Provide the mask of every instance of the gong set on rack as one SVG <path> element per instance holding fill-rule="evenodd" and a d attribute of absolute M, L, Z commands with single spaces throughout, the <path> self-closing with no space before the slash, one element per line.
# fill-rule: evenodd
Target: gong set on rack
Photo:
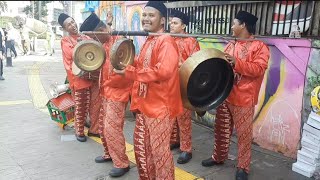
<path fill-rule="evenodd" d="M 180 79 L 181 96 L 183 101 L 184 107 L 194 111 L 201 112 L 216 108 L 218 106 L 227 98 L 233 86 L 234 74 L 232 67 L 226 60 L 223 52 L 213 48 L 201 50 L 195 53 L 186 60 L 179 69 Z M 74 59 L 74 63 L 72 67 L 72 70 L 75 75 L 82 78 L 91 79 L 95 79 L 99 77 L 100 70 L 104 63 L 105 63 L 106 53 L 101 43 L 93 40 L 83 40 L 78 43 L 74 49 L 73 55 Z M 129 65 L 133 63 L 135 55 L 135 49 L 132 40 L 127 38 L 120 38 L 112 47 L 110 51 L 110 59 L 112 66 L 116 69 L 120 70 L 124 68 L 124 65 Z M 138 35 L 146 35 L 142 32 L 138 32 Z M 110 35 L 119 35 L 119 33 L 112 33 Z M 131 35 L 130 33 L 126 32 L 126 35 Z M 132 35 L 137 35 L 133 33 Z"/>

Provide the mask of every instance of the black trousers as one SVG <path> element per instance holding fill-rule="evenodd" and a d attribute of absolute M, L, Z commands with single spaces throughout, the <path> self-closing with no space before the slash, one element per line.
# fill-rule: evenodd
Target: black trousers
<path fill-rule="evenodd" d="M 7 51 L 8 47 L 14 54 L 16 58 L 17 54 L 17 53 L 15 49 L 15 44 L 14 40 L 10 40 L 5 42 L 6 50 Z"/>
<path fill-rule="evenodd" d="M 4 75 L 3 74 L 3 59 L 0 59 L 0 76 Z M 2 51 L 0 51 L 1 55 L 2 53 Z"/>

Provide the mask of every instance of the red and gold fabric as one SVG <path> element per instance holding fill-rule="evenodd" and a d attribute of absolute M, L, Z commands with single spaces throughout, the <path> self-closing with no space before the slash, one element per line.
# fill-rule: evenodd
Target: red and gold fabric
<path fill-rule="evenodd" d="M 90 125 L 89 132 L 95 134 L 99 134 L 99 121 L 100 111 L 102 104 L 102 97 L 100 96 L 100 92 L 99 81 L 95 80 L 96 81 L 92 81 L 92 84 L 90 88 L 90 102 L 89 109 Z"/>
<path fill-rule="evenodd" d="M 166 116 L 155 118 L 150 118 L 143 114 L 136 114 L 136 124 L 134 132 L 134 149 L 139 175 L 139 180 L 152 180 L 154 179 L 159 180 L 174 180 L 174 168 L 173 157 L 169 145 L 170 137 L 173 121 L 173 119 L 169 117 L 168 111 Z"/>
<path fill-rule="evenodd" d="M 81 89 L 74 91 L 72 91 L 74 100 L 75 102 L 75 121 L 74 125 L 75 127 L 76 135 L 80 136 L 84 136 L 84 126 L 86 118 L 88 113 L 90 96 L 90 92 L 89 88 L 84 88 L 86 89 Z"/>
<path fill-rule="evenodd" d="M 119 168 L 125 168 L 129 166 L 129 161 L 128 157 L 126 153 L 125 139 L 123 131 L 124 125 L 124 117 L 125 113 L 126 103 L 103 98 L 103 102 L 104 100 L 103 107 L 105 116 L 104 117 L 104 121 L 105 127 L 104 131 L 107 144 L 107 149 L 108 149 L 114 165 L 114 167 Z"/>
<path fill-rule="evenodd" d="M 102 144 L 104 149 L 104 153 L 103 158 L 106 159 L 111 158 L 111 156 L 110 156 L 107 144 L 105 128 L 104 118 L 105 116 L 104 104 L 104 100 L 102 98 L 102 102 L 99 115 L 99 133 Z"/>
<path fill-rule="evenodd" d="M 252 131 L 253 126 L 252 124 L 254 112 L 254 107 L 243 107 L 235 106 L 225 102 L 225 103 L 221 104 L 217 109 L 217 113 L 215 121 L 214 129 L 215 137 L 214 149 L 212 157 L 216 162 L 221 162 L 225 161 L 228 157 L 228 153 L 230 144 L 230 139 L 233 131 L 233 127 L 235 126 L 238 138 L 238 162 L 237 167 L 243 169 L 248 173 L 250 169 L 251 155 L 251 146 L 253 134 L 252 135 L 253 129 Z"/>

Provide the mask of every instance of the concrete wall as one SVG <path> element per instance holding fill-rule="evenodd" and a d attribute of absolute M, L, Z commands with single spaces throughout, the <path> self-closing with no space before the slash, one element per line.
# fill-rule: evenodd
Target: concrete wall
<path fill-rule="evenodd" d="M 254 127 L 254 142 L 260 146 L 267 149 L 279 152 L 289 157 L 296 157 L 300 142 L 302 125 L 310 112 L 310 93 L 313 87 L 307 78 L 319 75 L 320 67 L 319 59 L 320 55 L 319 46 L 320 42 L 315 40 L 303 39 L 296 39 L 274 38 L 269 38 L 261 39 L 269 45 L 271 56 L 268 69 L 265 74 L 264 80 L 261 87 L 258 104 L 255 108 Z M 114 18 L 114 28 L 118 30 L 142 30 L 141 23 L 141 14 L 146 1 L 124 2 L 118 0 L 116 4 L 110 4 L 100 7 L 100 13 L 105 9 L 113 9 Z M 226 42 L 220 40 L 199 40 L 202 49 L 207 48 L 216 48 L 223 51 Z M 202 118 L 194 116 L 195 121 L 211 127 L 214 123 L 214 111 L 210 111 Z M 136 48 L 136 52 L 138 53 L 145 39 L 144 37 L 132 37 Z"/>

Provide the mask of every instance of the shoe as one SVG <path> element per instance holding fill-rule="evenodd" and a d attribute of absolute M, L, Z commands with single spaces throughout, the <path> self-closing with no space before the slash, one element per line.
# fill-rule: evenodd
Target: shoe
<path fill-rule="evenodd" d="M 0 76 L 0 80 L 4 80 L 6 79 L 2 76 Z"/>
<path fill-rule="evenodd" d="M 96 137 L 100 138 L 100 135 L 98 134 L 92 133 L 90 132 L 89 131 L 87 135 L 90 136 Z"/>
<path fill-rule="evenodd" d="M 106 160 L 103 156 L 99 156 L 95 158 L 95 162 L 98 163 L 102 163 L 112 161 L 112 159 L 110 158 L 106 158 Z"/>
<path fill-rule="evenodd" d="M 80 136 L 76 135 L 76 139 L 80 142 L 85 142 L 87 140 L 86 136 Z"/>
<path fill-rule="evenodd" d="M 211 158 L 202 161 L 202 166 L 207 167 L 213 166 L 216 165 L 221 165 L 225 162 L 219 162 L 219 163 L 215 161 L 210 157 Z"/>
<path fill-rule="evenodd" d="M 170 146 L 170 150 L 172 150 L 180 147 L 180 144 L 178 143 L 174 144 L 171 144 Z"/>
<path fill-rule="evenodd" d="M 129 166 L 125 168 L 116 168 L 114 167 L 109 173 L 110 176 L 113 177 L 118 177 L 122 176 L 129 171 L 130 167 Z"/>
<path fill-rule="evenodd" d="M 179 156 L 177 160 L 177 163 L 180 164 L 184 164 L 188 162 L 192 159 L 192 153 L 184 152 L 182 152 Z"/>
<path fill-rule="evenodd" d="M 236 180 L 248 180 L 248 174 L 249 173 L 245 172 L 245 170 L 241 169 L 237 169 L 236 176 Z"/>

